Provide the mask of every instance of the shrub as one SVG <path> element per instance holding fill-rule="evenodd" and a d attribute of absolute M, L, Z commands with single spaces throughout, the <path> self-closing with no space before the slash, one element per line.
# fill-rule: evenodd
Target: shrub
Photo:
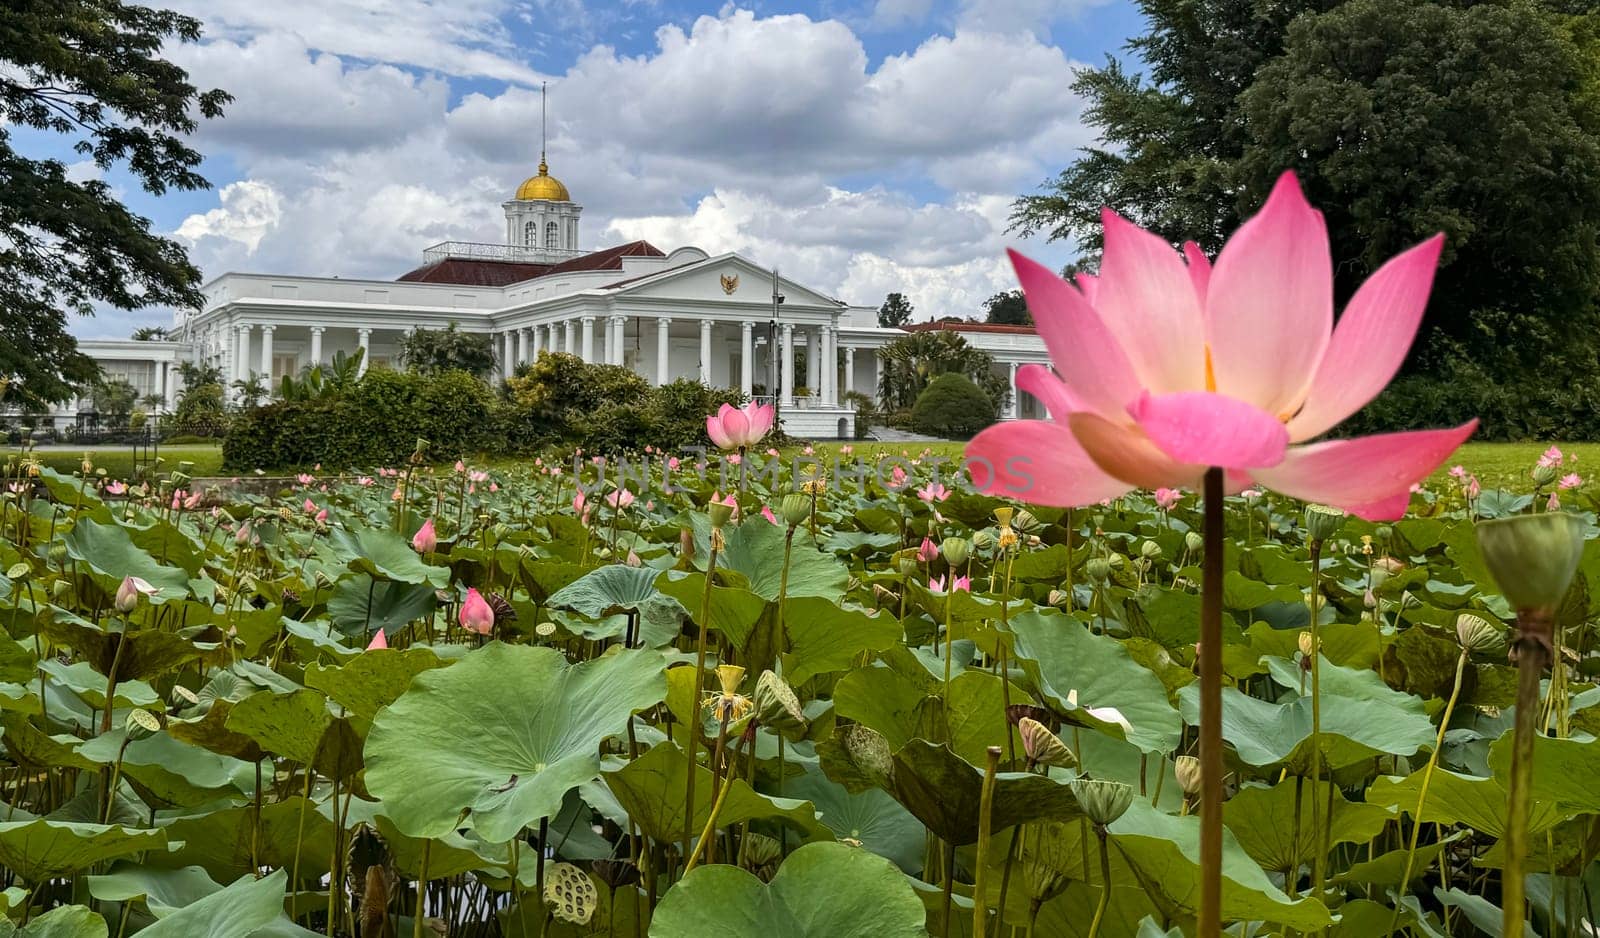
<path fill-rule="evenodd" d="M 705 432 L 706 416 L 717 411 L 724 403 L 739 406 L 744 402 L 743 395 L 735 389 L 713 388 L 694 380 L 680 379 L 651 390 L 651 439 L 644 440 L 672 452 L 688 446 L 710 444 Z"/>
<path fill-rule="evenodd" d="M 912 411 L 912 425 L 921 432 L 939 436 L 962 438 L 969 437 L 994 421 L 994 406 L 990 398 L 966 376 L 952 371 L 937 376 L 918 397 Z"/>

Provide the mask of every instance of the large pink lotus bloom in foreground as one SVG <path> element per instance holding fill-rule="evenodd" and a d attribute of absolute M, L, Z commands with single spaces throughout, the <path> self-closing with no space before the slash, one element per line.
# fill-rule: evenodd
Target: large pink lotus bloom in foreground
<path fill-rule="evenodd" d="M 1332 264 L 1324 218 L 1305 199 L 1292 172 L 1281 176 L 1263 208 L 1230 238 L 1213 264 L 1193 242 L 1180 253 L 1163 240 L 1105 209 L 1102 271 L 1071 286 L 1044 267 L 1013 252 L 1012 261 L 1055 368 L 1025 364 L 1016 384 L 1042 401 L 1053 419 L 1009 422 L 985 429 L 967 447 L 968 456 L 987 460 L 995 472 L 977 480 L 989 494 L 1060 507 L 1087 506 L 1138 488 L 1198 488 L 1208 467 L 1224 468 L 1230 493 L 1258 484 L 1307 501 L 1329 504 L 1374 521 L 1402 517 L 1412 488 L 1474 432 L 1476 420 L 1459 427 L 1311 443 L 1374 398 L 1394 376 L 1408 351 L 1425 308 L 1443 239 L 1439 234 L 1389 260 L 1358 289 L 1334 326 Z"/>
<path fill-rule="evenodd" d="M 775 419 L 775 410 L 771 404 L 762 405 L 752 401 L 739 408 L 724 403 L 717 413 L 706 417 L 707 434 L 715 445 L 724 451 L 739 450 L 756 445 L 771 429 Z"/>

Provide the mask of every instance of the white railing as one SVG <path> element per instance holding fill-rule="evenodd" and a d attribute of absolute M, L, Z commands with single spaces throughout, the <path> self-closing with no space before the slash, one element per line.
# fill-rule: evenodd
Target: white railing
<path fill-rule="evenodd" d="M 588 252 L 577 250 L 531 247 L 518 245 L 455 241 L 447 241 L 428 247 L 424 252 L 424 263 L 428 264 L 452 258 L 533 263 L 556 262 L 580 256 Z"/>

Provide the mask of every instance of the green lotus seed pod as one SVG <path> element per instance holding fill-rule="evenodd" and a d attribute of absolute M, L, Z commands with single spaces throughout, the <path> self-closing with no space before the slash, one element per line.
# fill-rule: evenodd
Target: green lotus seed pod
<path fill-rule="evenodd" d="M 763 671 L 758 679 L 753 695 L 757 718 L 760 724 L 780 732 L 792 739 L 804 734 L 808 724 L 799 700 L 790 686 L 779 676 L 770 670 Z"/>
<path fill-rule="evenodd" d="M 1159 559 L 1162 555 L 1162 549 L 1159 544 L 1152 540 L 1145 540 L 1140 547 L 1140 553 L 1142 558 L 1146 560 L 1152 560 Z"/>
<path fill-rule="evenodd" d="M 721 529 L 731 520 L 736 506 L 727 504 L 723 502 L 714 500 L 708 504 L 707 510 L 710 518 L 711 524 L 714 529 Z"/>
<path fill-rule="evenodd" d="M 1033 514 L 1025 509 L 1018 509 L 1010 525 L 1018 532 L 1026 533 L 1038 527 L 1040 523 Z"/>
<path fill-rule="evenodd" d="M 1468 613 L 1464 613 L 1458 616 L 1456 623 L 1456 631 L 1458 639 L 1464 650 L 1470 653 L 1493 655 L 1504 653 L 1507 645 L 1507 640 L 1503 630 L 1498 626 L 1482 617 Z"/>
<path fill-rule="evenodd" d="M 1113 823 L 1125 813 L 1132 803 L 1134 792 L 1132 786 L 1119 782 L 1101 779 L 1078 778 L 1071 782 L 1071 790 L 1088 818 L 1097 825 L 1104 826 Z"/>
<path fill-rule="evenodd" d="M 1516 516 L 1481 522 L 1475 528 L 1481 554 L 1501 592 L 1516 610 L 1552 613 L 1561 603 L 1581 559 L 1584 538 L 1582 522 L 1575 516 L 1560 511 Z"/>
<path fill-rule="evenodd" d="M 1174 760 L 1174 774 L 1181 788 L 1187 795 L 1194 796 L 1199 795 L 1202 785 L 1202 776 L 1200 760 L 1194 756 L 1186 755 L 1179 755 Z"/>
<path fill-rule="evenodd" d="M 805 522 L 809 517 L 811 509 L 811 500 L 803 494 L 792 493 L 784 496 L 780 503 L 780 514 L 786 523 L 792 528 Z"/>
<path fill-rule="evenodd" d="M 1393 528 L 1389 525 L 1385 524 L 1383 525 L 1378 525 L 1374 530 L 1375 537 L 1380 541 L 1387 542 L 1393 537 Z"/>
<path fill-rule="evenodd" d="M 996 543 L 996 536 L 990 529 L 982 529 L 973 533 L 971 540 L 972 547 L 976 550 L 986 552 L 993 549 Z"/>
<path fill-rule="evenodd" d="M 1042 723 L 1029 717 L 1025 717 L 1018 723 L 1018 728 L 1026 754 L 1031 762 L 1054 767 L 1069 768 L 1076 766 L 1078 760 L 1070 748 L 1054 733 Z"/>
<path fill-rule="evenodd" d="M 963 538 L 956 537 L 945 538 L 941 545 L 941 552 L 948 564 L 953 568 L 961 567 L 967 560 L 970 554 L 971 546 L 969 542 Z"/>
<path fill-rule="evenodd" d="M 1108 580 L 1113 565 L 1109 559 L 1101 557 L 1094 557 L 1085 562 L 1085 572 L 1090 579 L 1102 583 Z"/>
<path fill-rule="evenodd" d="M 1188 551 L 1192 553 L 1196 553 L 1202 550 L 1204 545 L 1204 540 L 1202 535 L 1197 531 L 1190 531 L 1185 534 L 1185 546 Z"/>
<path fill-rule="evenodd" d="M 149 737 L 163 728 L 161 718 L 145 709 L 135 708 L 128 715 L 125 721 L 126 738 L 130 741 L 138 741 Z"/>
<path fill-rule="evenodd" d="M 47 550 L 47 557 L 50 563 L 58 567 L 63 566 L 68 557 L 66 546 L 62 541 L 56 541 L 51 544 Z"/>
<path fill-rule="evenodd" d="M 899 573 L 903 576 L 910 577 L 918 574 L 919 570 L 919 565 L 914 553 L 907 551 L 902 553 L 897 557 L 896 564 Z"/>
<path fill-rule="evenodd" d="M 1318 543 L 1326 541 L 1335 535 L 1343 523 L 1346 517 L 1345 513 L 1338 509 L 1322 505 L 1307 505 L 1304 514 L 1304 522 L 1309 540 Z"/>
<path fill-rule="evenodd" d="M 555 863 L 547 869 L 543 897 L 546 910 L 556 919 L 572 924 L 587 925 L 598 907 L 598 892 L 589 876 L 576 866 L 568 863 Z"/>

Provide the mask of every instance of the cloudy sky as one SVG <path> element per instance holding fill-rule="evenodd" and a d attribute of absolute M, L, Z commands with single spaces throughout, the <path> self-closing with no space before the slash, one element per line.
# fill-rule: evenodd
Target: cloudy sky
<path fill-rule="evenodd" d="M 107 178 L 135 209 L 184 241 L 207 278 L 229 271 L 391 278 L 418 264 L 424 246 L 448 239 L 502 241 L 501 203 L 537 165 L 540 82 L 550 85 L 549 165 L 585 208 L 581 240 L 587 249 L 643 237 L 666 249 L 693 243 L 713 253 L 736 250 L 850 302 L 877 304 L 889 290 L 908 293 L 921 317 L 974 314 L 984 297 L 1011 285 L 1001 253 L 1011 243 L 1056 265 L 1070 258 L 1067 246 L 1021 241 L 1005 232 L 1010 201 L 1058 170 L 1090 138 L 1069 85 L 1074 67 L 1119 52 L 1140 23 L 1128 0 L 816 0 L 729 5 L 667 0 L 165 0 L 205 22 L 205 41 L 169 50 L 201 88 L 222 87 L 236 96 L 224 119 L 205 124 L 196 138 L 213 190 L 151 198 L 114 171 Z M 136 324 L 169 322 L 169 310 L 110 312 L 74 324 L 79 336 L 125 336 Z"/>

